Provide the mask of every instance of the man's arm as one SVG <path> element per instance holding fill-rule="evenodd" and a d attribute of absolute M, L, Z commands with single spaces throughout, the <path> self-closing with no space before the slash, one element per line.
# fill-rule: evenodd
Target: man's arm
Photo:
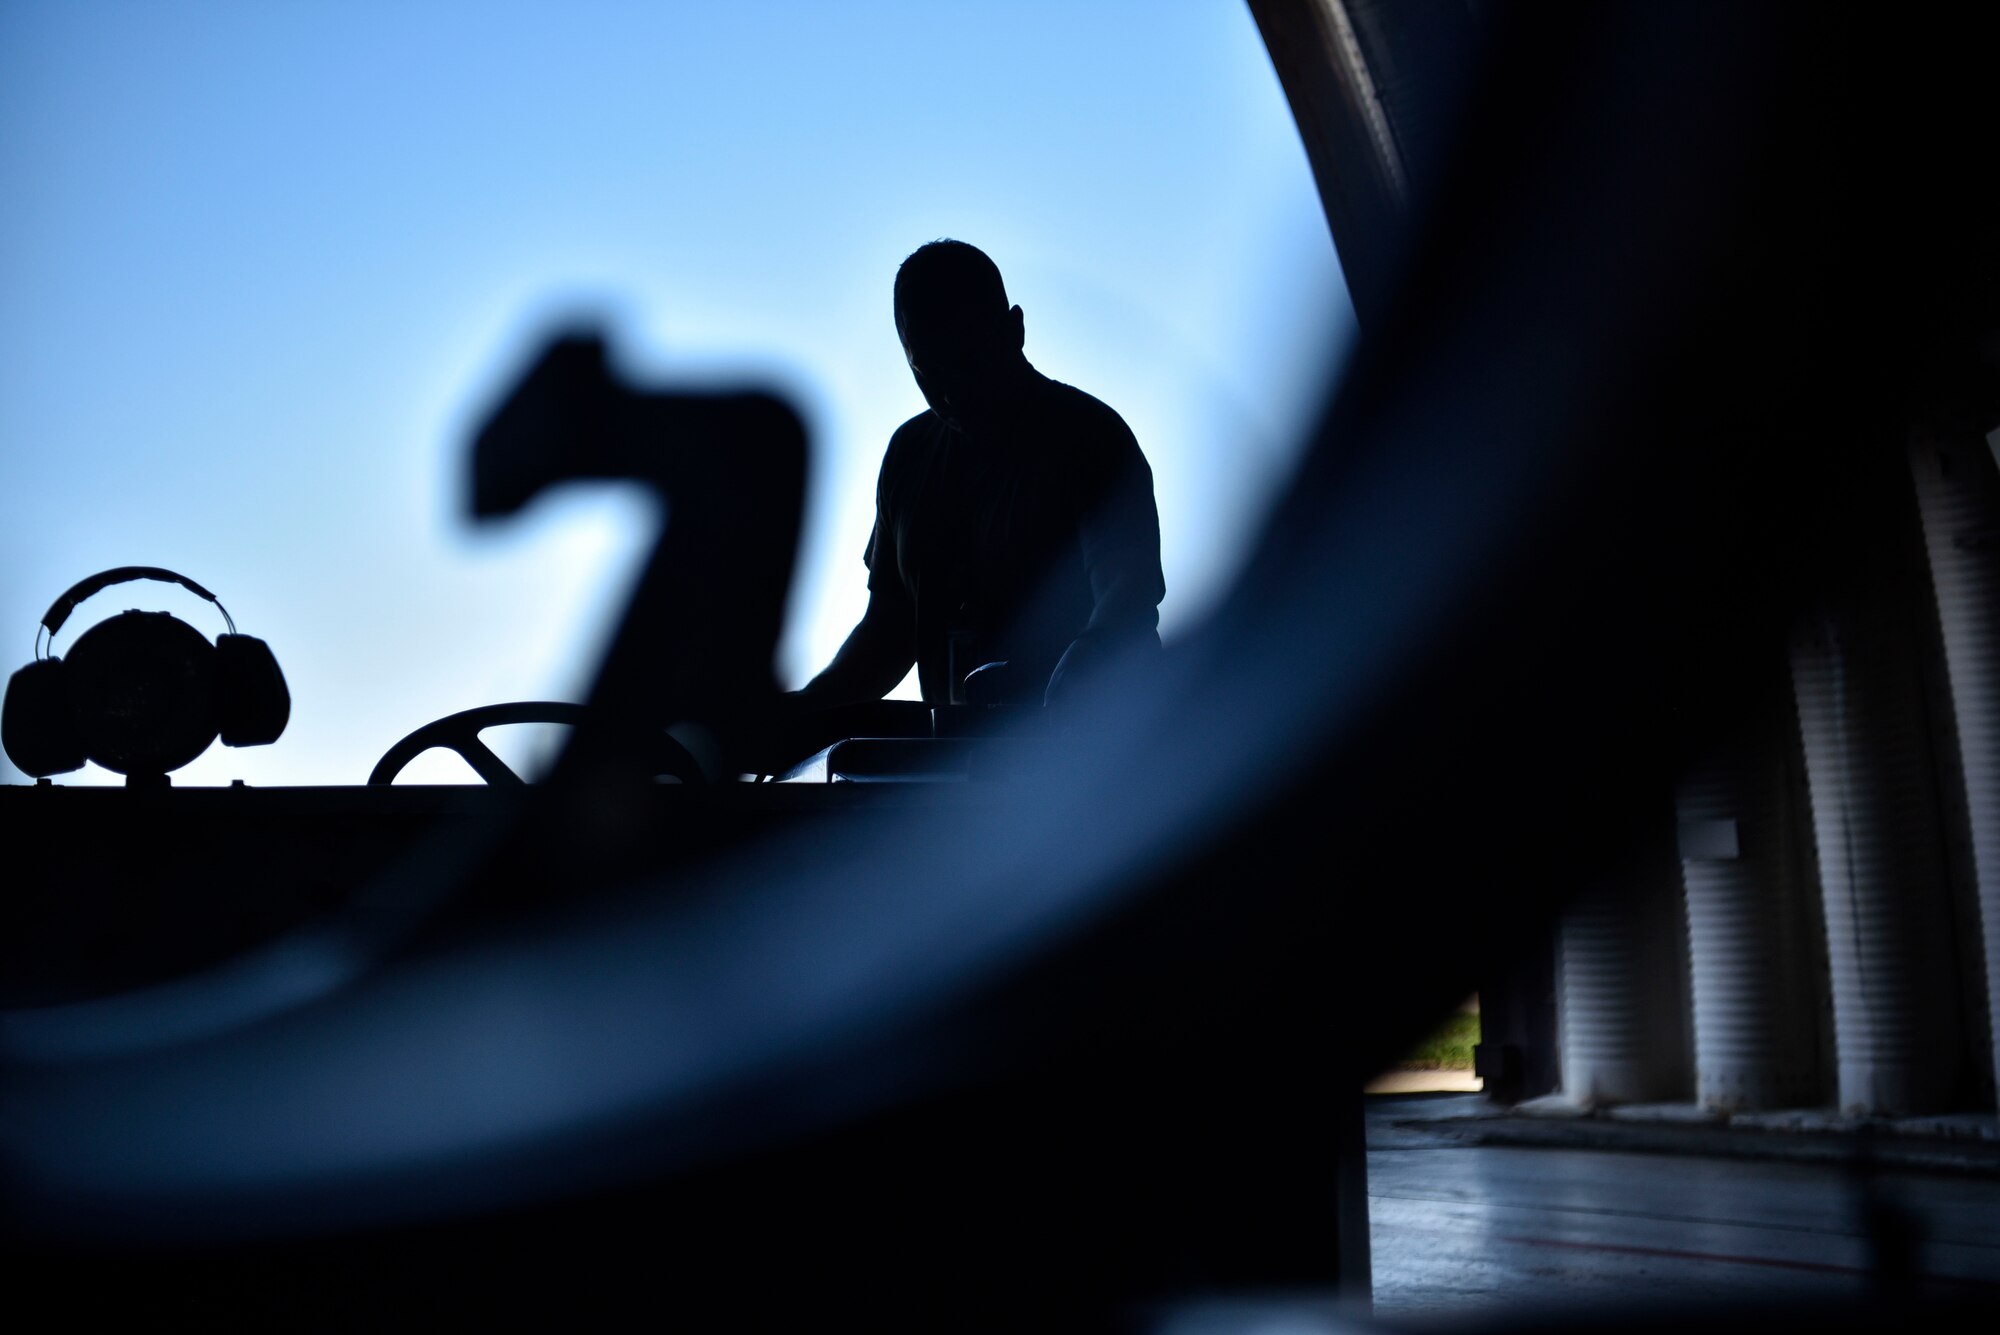
<path fill-rule="evenodd" d="M 904 598 L 879 586 L 871 590 L 868 607 L 829 665 L 796 694 L 803 704 L 826 708 L 878 699 L 897 686 L 915 663 L 914 629 L 911 611 Z"/>
<path fill-rule="evenodd" d="M 898 686 L 916 660 L 915 611 L 911 595 L 901 580 L 892 547 L 885 547 L 894 531 L 891 496 L 900 465 L 899 445 L 910 423 L 890 438 L 876 485 L 876 521 L 862 559 L 869 571 L 869 601 L 862 617 L 827 667 L 791 696 L 796 704 L 814 712 L 879 699 Z"/>
<path fill-rule="evenodd" d="M 1158 649 L 1158 605 L 1164 595 L 1160 531 L 1151 470 L 1130 431 L 1119 420 L 1116 447 L 1096 502 L 1080 520 L 1079 539 L 1093 598 L 1092 614 L 1086 628 L 1067 648 L 1046 686 L 1045 701 L 1052 703 L 1115 658 Z"/>
<path fill-rule="evenodd" d="M 1085 634 L 1119 636 L 1156 631 L 1159 603 L 1164 595 L 1160 529 L 1150 467 L 1129 432 L 1120 421 L 1120 439 L 1095 505 L 1081 517 L 1079 539 L 1093 597 L 1093 611 Z"/>

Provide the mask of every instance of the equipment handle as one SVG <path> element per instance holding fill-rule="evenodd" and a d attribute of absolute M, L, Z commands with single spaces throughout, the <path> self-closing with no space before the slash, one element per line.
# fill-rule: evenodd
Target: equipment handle
<path fill-rule="evenodd" d="M 214 604 L 221 610 L 231 633 L 236 633 L 233 621 L 214 594 L 190 578 L 163 568 L 139 566 L 126 566 L 103 571 L 79 581 L 57 599 L 41 620 L 52 639 L 80 602 L 113 585 L 140 580 L 148 580 L 178 584 L 201 598 Z"/>

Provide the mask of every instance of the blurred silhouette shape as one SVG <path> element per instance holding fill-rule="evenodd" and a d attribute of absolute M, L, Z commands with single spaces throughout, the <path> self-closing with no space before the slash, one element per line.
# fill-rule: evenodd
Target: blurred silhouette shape
<path fill-rule="evenodd" d="M 1024 312 L 1009 303 L 999 269 L 985 253 L 959 240 L 939 240 L 920 247 L 899 267 L 894 286 L 894 321 L 913 376 L 930 407 L 894 432 L 879 472 L 876 521 L 865 555 L 870 597 L 864 616 L 828 666 L 798 693 L 799 704 L 820 709 L 882 696 L 916 666 L 924 701 L 934 706 L 969 704 L 968 677 L 979 673 L 978 704 L 1041 704 L 1058 663 L 1077 644 L 1158 647 L 1157 606 L 1165 592 L 1151 470 L 1124 420 L 1100 400 L 1039 373 L 1026 358 Z M 1075 666 L 1103 657 L 1078 652 Z"/>
<path fill-rule="evenodd" d="M 472 509 L 482 519 L 513 513 L 550 486 L 575 479 L 632 479 L 650 486 L 667 506 L 664 528 L 590 690 L 574 736 L 556 763 L 550 782 L 646 781 L 658 773 L 661 738 L 670 725 L 694 725 L 715 739 L 708 778 L 734 777 L 745 765 L 746 739 L 761 735 L 776 696 L 773 660 L 795 558 L 806 471 L 804 427 L 787 403 L 764 393 L 636 393 L 613 379 L 600 338 L 574 333 L 555 339 L 480 428 L 473 448 Z"/>

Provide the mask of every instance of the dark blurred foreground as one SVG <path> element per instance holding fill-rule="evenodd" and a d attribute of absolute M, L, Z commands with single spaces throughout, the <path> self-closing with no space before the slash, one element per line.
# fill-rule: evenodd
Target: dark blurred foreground
<path fill-rule="evenodd" d="M 1330 205 L 1365 329 L 1304 464 L 1231 601 L 1155 673 L 1080 702 L 1027 769 L 949 800 L 880 799 L 767 837 L 661 854 L 661 829 L 766 801 L 732 785 L 671 795 L 635 786 L 631 737 L 693 717 L 727 746 L 757 710 L 788 571 L 805 453 L 788 410 L 763 396 L 578 396 L 590 367 L 544 362 L 482 442 L 477 508 L 501 514 L 566 476 L 634 476 L 683 498 L 599 677 L 587 726 L 546 785 L 488 801 L 301 933 L 159 988 L 6 1013 L 0 1126 L 15 1293 L 83 1311 L 217 1320 L 562 1319 L 703 1313 L 928 1325 L 1151 1325 L 1199 1300 L 1356 1290 L 1367 1271 L 1355 1089 L 1464 994 L 1483 957 L 1535 937 L 1562 903 L 1654 859 L 1687 766 L 1771 703 L 1761 670 L 1805 616 L 1879 631 L 1896 606 L 1910 430 L 1983 431 L 1995 423 L 1991 22 L 1962 12 L 1799 6 L 1481 6 L 1430 156 L 1409 150 L 1395 242 Z M 1576 1325 L 1762 1327 L 1781 1317 L 1832 1331 L 1992 1324 L 1986 1297 L 1911 1290 L 1885 1225 L 1870 1300 L 1772 1310 L 1603 1310 Z M 667 416 L 678 445 L 648 464 L 604 452 L 607 402 Z M 691 575 L 748 524 L 777 537 L 733 601 Z M 50 793 L 2 793 L 16 830 Z M 88 814 L 106 840 L 131 812 Z M 1380 243 L 1367 266 L 1343 232 Z"/>

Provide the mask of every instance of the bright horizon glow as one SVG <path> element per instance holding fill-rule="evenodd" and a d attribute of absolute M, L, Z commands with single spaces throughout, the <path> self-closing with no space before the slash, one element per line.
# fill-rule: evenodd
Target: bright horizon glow
<path fill-rule="evenodd" d="M 1029 360 L 1124 414 L 1154 467 L 1165 543 L 1167 637 L 1194 625 L 1225 591 L 1321 399 L 1352 319 L 1302 147 L 1247 8 L 1230 0 L 1182 4 L 289 4 L 0 3 L 0 425 L 0 633 L 18 633 L 11 669 L 29 661 L 36 620 L 65 587 L 110 565 L 163 564 L 215 589 L 242 629 L 272 644 L 295 696 L 291 728 L 274 747 L 208 750 L 175 783 L 358 784 L 388 745 L 434 716 L 508 699 L 577 699 L 651 535 L 638 495 L 579 486 L 487 531 L 463 518 L 467 430 L 555 323 L 594 320 L 642 384 L 763 383 L 791 395 L 812 430 L 813 473 L 779 676 L 795 686 L 824 664 L 861 612 L 876 470 L 891 430 L 921 408 L 888 315 L 894 268 L 918 243 L 954 235 L 989 251 L 1026 314 Z M 56 646 L 124 607 L 168 609 L 212 636 L 221 618 L 181 590 L 141 583 L 84 604 Z M 434 755 L 407 779 L 468 779 L 455 758 Z M 93 765 L 58 783 L 120 782 Z"/>

